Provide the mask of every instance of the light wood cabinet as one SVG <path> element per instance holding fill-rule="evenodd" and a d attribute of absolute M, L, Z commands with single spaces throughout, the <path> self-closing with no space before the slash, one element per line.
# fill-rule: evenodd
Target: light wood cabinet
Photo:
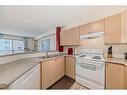
<path fill-rule="evenodd" d="M 60 57 L 62 58 L 58 58 L 51 60 L 46 61 L 41 63 L 41 69 L 42 67 L 41 71 L 43 72 L 41 74 L 42 78 L 41 76 L 42 80 L 42 89 L 46 89 L 47 88 L 53 84 L 58 80 L 64 76 L 65 72 L 64 61 L 64 57 Z"/>
<path fill-rule="evenodd" d="M 121 43 L 127 43 L 127 10 L 123 12 L 121 14 Z"/>
<path fill-rule="evenodd" d="M 42 89 L 45 89 L 52 85 L 55 81 L 55 67 L 54 63 L 55 65 L 55 60 L 52 60 L 48 61 L 42 62 Z"/>
<path fill-rule="evenodd" d="M 80 31 L 80 35 L 82 35 L 86 34 L 90 32 L 90 24 L 85 24 L 83 25 L 82 25 L 79 27 Z"/>
<path fill-rule="evenodd" d="M 64 57 L 59 58 L 55 59 L 55 68 L 56 70 L 55 75 L 55 79 L 56 81 L 63 77 L 65 74 L 65 64 Z"/>
<path fill-rule="evenodd" d="M 104 19 L 99 20 L 86 24 L 82 25 L 78 27 L 77 27 L 61 32 L 61 44 L 62 46 L 69 45 L 80 45 L 80 35 L 82 35 L 86 34 L 90 32 L 105 32 L 104 39 L 105 37 L 105 44 L 112 44 L 127 43 L 127 36 L 126 38 L 127 32 L 127 10 L 123 12 L 112 16 L 108 17 Z M 78 32 L 73 32 L 76 31 Z"/>
<path fill-rule="evenodd" d="M 64 45 L 73 45 L 73 39 L 72 41 L 73 37 L 73 29 L 69 29 L 65 31 L 66 33 L 66 43 L 65 41 L 66 44 Z"/>
<path fill-rule="evenodd" d="M 61 41 L 60 42 L 61 46 L 72 45 L 80 45 L 80 36 L 79 27 L 74 27 L 76 28 L 69 29 L 61 32 L 60 35 Z"/>
<path fill-rule="evenodd" d="M 90 32 L 104 32 L 104 25 L 105 27 L 104 19 L 99 20 L 95 21 L 90 24 Z"/>
<path fill-rule="evenodd" d="M 106 63 L 106 89 L 124 89 L 124 65 L 117 64 L 113 63 Z"/>
<path fill-rule="evenodd" d="M 72 36 L 72 45 L 80 45 L 80 34 L 79 27 L 75 27 L 75 29 L 74 27 L 71 34 Z M 69 36 L 70 38 L 70 35 Z"/>
<path fill-rule="evenodd" d="M 125 89 L 127 89 L 127 66 L 125 66 Z"/>
<path fill-rule="evenodd" d="M 75 71 L 76 73 L 76 66 L 75 68 L 76 62 L 74 57 L 68 57 L 67 55 L 66 60 L 66 75 L 75 80 L 76 76 Z"/>
<path fill-rule="evenodd" d="M 118 15 L 111 16 L 106 18 L 105 21 L 105 42 L 106 44 L 117 43 L 121 43 L 121 14 L 116 14 Z"/>
<path fill-rule="evenodd" d="M 60 43 L 61 47 L 62 45 L 66 45 L 66 32 L 65 31 L 61 31 L 60 34 Z"/>

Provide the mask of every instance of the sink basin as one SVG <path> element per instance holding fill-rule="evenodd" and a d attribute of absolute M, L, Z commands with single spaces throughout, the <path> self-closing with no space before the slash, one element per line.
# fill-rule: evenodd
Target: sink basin
<path fill-rule="evenodd" d="M 55 55 L 50 55 L 46 57 L 47 56 L 41 56 L 38 58 L 42 59 L 45 59 L 55 57 L 60 56 L 62 56 L 57 54 Z"/>

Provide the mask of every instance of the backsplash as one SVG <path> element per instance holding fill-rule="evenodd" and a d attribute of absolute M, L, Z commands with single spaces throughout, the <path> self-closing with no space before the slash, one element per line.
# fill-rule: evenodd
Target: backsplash
<path fill-rule="evenodd" d="M 104 51 L 104 56 L 107 57 L 108 47 L 111 46 L 112 46 L 112 51 L 113 57 L 118 58 L 124 58 L 124 53 L 127 52 L 127 44 L 118 44 L 108 45 L 104 45 L 104 36 L 102 36 L 94 39 L 90 39 L 82 40 L 81 42 L 81 46 L 68 46 L 64 47 L 64 52 L 67 52 L 67 49 L 71 47 L 72 48 L 76 51 L 74 51 L 76 55 L 77 53 L 78 55 L 79 50 L 84 49 L 100 49 Z"/>

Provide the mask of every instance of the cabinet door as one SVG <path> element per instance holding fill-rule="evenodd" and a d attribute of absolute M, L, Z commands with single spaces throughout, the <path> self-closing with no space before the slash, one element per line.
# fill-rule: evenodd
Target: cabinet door
<path fill-rule="evenodd" d="M 65 70 L 64 57 L 59 57 L 61 58 L 56 58 L 55 64 L 56 72 L 55 76 L 56 80 L 56 81 L 63 77 L 65 74 Z"/>
<path fill-rule="evenodd" d="M 127 89 L 127 66 L 125 66 L 125 89 Z"/>
<path fill-rule="evenodd" d="M 66 57 L 66 75 L 75 80 L 75 73 L 76 71 L 75 68 L 76 70 L 75 66 L 76 62 L 75 64 L 75 58 L 71 57 Z"/>
<path fill-rule="evenodd" d="M 66 31 L 66 45 L 73 45 L 73 29 L 70 29 Z"/>
<path fill-rule="evenodd" d="M 121 17 L 121 43 L 127 43 L 127 11 L 123 11 L 125 12 L 122 12 Z"/>
<path fill-rule="evenodd" d="M 120 43 L 121 41 L 121 14 L 119 14 L 117 15 L 111 16 L 106 18 L 105 21 L 105 43 L 109 43 L 107 44 L 114 43 Z"/>
<path fill-rule="evenodd" d="M 80 34 L 79 27 L 75 27 L 75 29 L 74 27 L 70 35 L 73 35 L 71 36 L 72 38 L 72 45 L 80 45 Z"/>
<path fill-rule="evenodd" d="M 79 27 L 80 31 L 80 35 L 82 35 L 86 34 L 90 32 L 90 24 L 85 24 L 83 25 L 82 25 Z"/>
<path fill-rule="evenodd" d="M 66 32 L 65 31 L 61 31 L 60 34 L 60 45 L 62 46 L 66 44 Z"/>
<path fill-rule="evenodd" d="M 91 23 L 90 26 L 90 32 L 104 32 L 104 19 L 100 20 L 99 20 Z"/>
<path fill-rule="evenodd" d="M 56 73 L 55 68 L 56 70 L 55 65 L 55 60 L 51 60 L 43 62 L 42 62 L 41 66 L 42 64 L 42 89 L 45 89 L 52 85 L 54 82 L 55 84 L 55 75 Z"/>
<path fill-rule="evenodd" d="M 124 89 L 124 65 L 121 65 L 113 63 L 106 63 L 106 89 Z"/>

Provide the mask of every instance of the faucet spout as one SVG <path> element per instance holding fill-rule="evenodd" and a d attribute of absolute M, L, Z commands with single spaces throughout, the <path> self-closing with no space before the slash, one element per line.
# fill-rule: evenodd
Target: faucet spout
<path fill-rule="evenodd" d="M 45 58 L 48 58 L 48 51 L 46 51 L 45 54 Z"/>

